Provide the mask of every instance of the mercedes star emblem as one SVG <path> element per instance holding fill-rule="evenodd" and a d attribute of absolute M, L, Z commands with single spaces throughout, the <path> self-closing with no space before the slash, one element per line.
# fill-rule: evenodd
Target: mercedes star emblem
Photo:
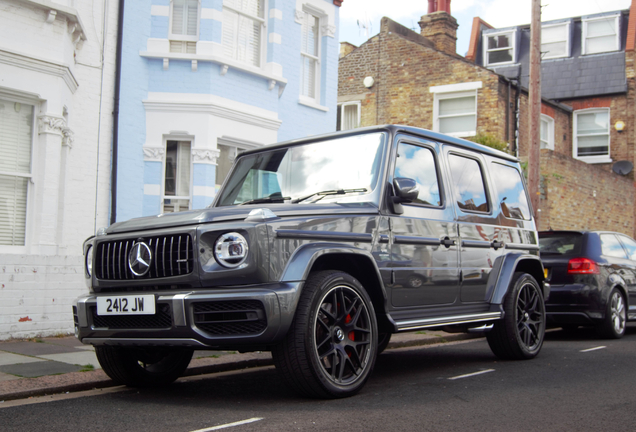
<path fill-rule="evenodd" d="M 149 272 L 152 256 L 150 248 L 143 242 L 136 242 L 133 246 L 129 255 L 128 260 L 128 264 L 131 271 L 134 275 L 138 276 L 142 276 Z"/>

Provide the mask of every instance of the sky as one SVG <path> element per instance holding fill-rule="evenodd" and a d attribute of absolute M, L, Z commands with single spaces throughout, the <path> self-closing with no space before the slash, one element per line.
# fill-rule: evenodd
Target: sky
<path fill-rule="evenodd" d="M 428 0 L 344 0 L 340 10 L 340 25 L 339 36 L 340 42 L 349 42 L 358 46 L 379 32 L 381 18 L 385 16 L 419 33 L 418 20 L 427 13 Z M 496 28 L 518 25 L 529 24 L 531 0 L 451 0 L 451 15 L 457 19 L 459 26 L 457 32 L 457 53 L 464 56 L 468 49 L 473 17 L 477 16 Z M 630 8 L 631 0 L 541 0 L 542 10 L 542 21 L 593 14 Z M 364 23 L 366 19 L 370 23 L 368 36 L 358 23 Z"/>

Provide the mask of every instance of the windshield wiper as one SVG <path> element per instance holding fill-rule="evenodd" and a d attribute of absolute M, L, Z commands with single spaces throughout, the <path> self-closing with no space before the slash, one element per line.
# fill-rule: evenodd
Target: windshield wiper
<path fill-rule="evenodd" d="M 298 203 L 315 196 L 321 196 L 317 201 L 325 196 L 332 195 L 342 195 L 350 193 L 359 192 L 365 192 L 368 190 L 365 188 L 360 188 L 356 189 L 348 189 L 330 190 L 313 193 L 309 195 L 292 200 L 291 203 Z"/>
<path fill-rule="evenodd" d="M 285 197 L 277 196 L 271 197 L 264 197 L 250 200 L 243 202 L 237 205 L 257 204 L 261 203 L 265 203 L 284 202 L 285 200 L 289 200 L 292 198 L 290 197 Z"/>

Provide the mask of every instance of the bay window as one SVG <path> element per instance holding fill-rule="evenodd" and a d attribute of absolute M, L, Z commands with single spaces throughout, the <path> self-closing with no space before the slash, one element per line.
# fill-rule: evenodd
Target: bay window
<path fill-rule="evenodd" d="M 223 17 L 222 42 L 224 55 L 228 57 L 248 64 L 255 67 L 262 67 L 262 44 L 264 39 L 265 29 L 265 0 L 223 0 Z"/>
<path fill-rule="evenodd" d="M 34 106 L 16 101 L 0 98 L 0 246 L 25 246 L 26 234 L 27 202 L 30 181 L 32 177 L 31 163 L 34 121 Z"/>

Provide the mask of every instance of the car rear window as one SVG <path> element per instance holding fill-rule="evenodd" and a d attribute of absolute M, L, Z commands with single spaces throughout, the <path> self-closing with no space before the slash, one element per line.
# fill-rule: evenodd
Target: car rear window
<path fill-rule="evenodd" d="M 539 239 L 540 253 L 548 255 L 559 255 L 580 254 L 582 238 L 582 234 L 578 233 L 556 233 L 544 235 L 540 234 Z"/>

